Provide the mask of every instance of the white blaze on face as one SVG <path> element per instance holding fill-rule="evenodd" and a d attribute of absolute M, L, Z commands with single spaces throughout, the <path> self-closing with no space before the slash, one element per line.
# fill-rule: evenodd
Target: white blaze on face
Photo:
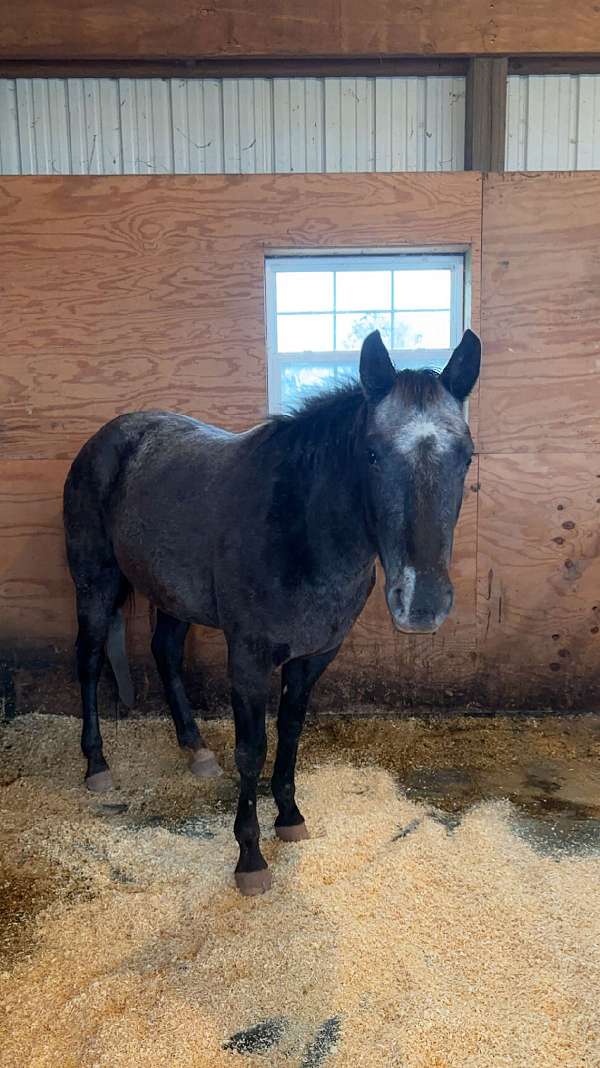
<path fill-rule="evenodd" d="M 398 622 L 402 623 L 409 622 L 416 581 L 416 572 L 414 567 L 410 566 L 404 566 L 402 574 L 402 604 L 403 608 L 402 615 L 398 617 Z"/>

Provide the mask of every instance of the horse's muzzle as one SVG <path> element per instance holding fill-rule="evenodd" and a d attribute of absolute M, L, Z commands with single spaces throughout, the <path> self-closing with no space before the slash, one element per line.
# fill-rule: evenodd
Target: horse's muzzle
<path fill-rule="evenodd" d="M 395 628 L 402 633 L 411 634 L 432 634 L 436 632 L 448 616 L 453 604 L 453 587 L 446 572 L 417 572 L 413 567 L 404 567 L 400 580 L 387 591 L 387 603 Z"/>

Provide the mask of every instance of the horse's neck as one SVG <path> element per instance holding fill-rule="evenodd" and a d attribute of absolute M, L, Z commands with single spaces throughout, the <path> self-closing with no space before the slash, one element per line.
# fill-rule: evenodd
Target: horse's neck
<path fill-rule="evenodd" d="M 318 525 L 325 550 L 359 571 L 371 563 L 376 551 L 368 532 L 360 472 L 356 463 L 341 465 L 334 463 L 329 464 L 326 456 L 321 462 L 320 469 L 309 490 L 308 511 L 313 522 Z"/>
<path fill-rule="evenodd" d="M 284 509 L 276 508 L 281 517 L 285 511 L 288 498 L 296 515 L 305 526 L 311 550 L 318 554 L 322 565 L 346 575 L 358 574 L 372 563 L 376 550 L 368 531 L 360 469 L 356 453 L 362 439 L 361 412 L 362 394 L 348 393 L 325 398 L 322 405 L 289 422 L 284 421 L 273 424 L 275 432 L 265 440 L 267 457 L 271 448 L 274 466 L 272 471 L 278 505 L 284 500 Z"/>

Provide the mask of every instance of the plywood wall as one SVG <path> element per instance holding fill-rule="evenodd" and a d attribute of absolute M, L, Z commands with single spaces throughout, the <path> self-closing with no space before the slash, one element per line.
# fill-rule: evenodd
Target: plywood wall
<path fill-rule="evenodd" d="M 600 178 L 592 173 L 554 174 L 491 176 L 485 179 L 483 204 L 482 323 L 485 351 L 480 398 L 480 479 L 477 568 L 478 580 L 478 660 L 482 691 L 492 701 L 518 705 L 596 705 L 600 699 L 600 273 Z"/>
<path fill-rule="evenodd" d="M 64 653 L 74 637 L 72 588 L 64 566 L 59 498 L 69 461 L 97 427 L 120 411 L 165 406 L 241 430 L 264 417 L 266 400 L 264 257 L 269 250 L 422 246 L 456 246 L 470 249 L 473 263 L 472 320 L 478 329 L 481 215 L 480 175 L 382 175 L 106 178 L 8 178 L 0 183 L 0 257 L 3 267 L 0 313 L 1 387 L 0 536 L 5 540 L 0 637 L 8 650 L 42 646 Z M 375 596 L 349 642 L 338 672 L 359 680 L 362 693 L 400 688 L 412 698 L 470 692 L 474 672 L 476 494 L 468 490 L 455 555 L 456 611 L 438 638 L 400 640 L 393 632 L 381 596 Z M 199 629 L 191 640 L 191 654 L 223 665 L 222 641 Z M 147 647 L 147 622 L 144 613 L 134 629 L 140 646 Z"/>
<path fill-rule="evenodd" d="M 469 412 L 479 451 L 467 484 L 453 562 L 457 607 L 436 637 L 404 638 L 394 635 L 380 591 L 376 591 L 332 672 L 341 698 L 387 697 L 396 702 L 503 707 L 575 707 L 597 702 L 600 656 L 600 259 L 600 177 L 589 174 L 479 176 L 466 174 L 199 177 L 13 178 L 0 183 L 0 579 L 0 643 L 14 669 L 32 649 L 39 659 L 41 683 L 68 654 L 74 635 L 72 588 L 65 568 L 60 512 L 62 485 L 70 460 L 84 440 L 102 423 L 122 410 L 166 406 L 240 430 L 264 416 L 266 395 L 263 271 L 264 254 L 273 250 L 421 246 L 468 247 L 472 264 L 472 324 L 484 337 L 484 363 L 480 387 Z M 221 637 L 196 628 L 190 643 L 190 658 L 223 673 L 224 652 Z M 141 605 L 131 630 L 133 653 L 148 649 L 147 608 Z"/>

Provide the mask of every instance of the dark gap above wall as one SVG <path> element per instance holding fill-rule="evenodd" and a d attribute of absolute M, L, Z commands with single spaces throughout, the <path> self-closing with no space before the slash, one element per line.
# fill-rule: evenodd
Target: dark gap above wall
<path fill-rule="evenodd" d="M 0 59 L 0 78 L 30 77 L 51 78 L 61 77 L 196 78 L 290 77 L 445 76 L 466 76 L 470 60 L 490 58 L 487 54 L 474 54 L 470 56 L 419 56 L 259 58 L 176 58 L 147 60 L 133 57 L 122 59 L 105 58 L 88 60 L 60 58 Z M 541 55 L 498 57 L 507 59 L 509 74 L 600 74 L 600 53 L 585 56 Z"/>

